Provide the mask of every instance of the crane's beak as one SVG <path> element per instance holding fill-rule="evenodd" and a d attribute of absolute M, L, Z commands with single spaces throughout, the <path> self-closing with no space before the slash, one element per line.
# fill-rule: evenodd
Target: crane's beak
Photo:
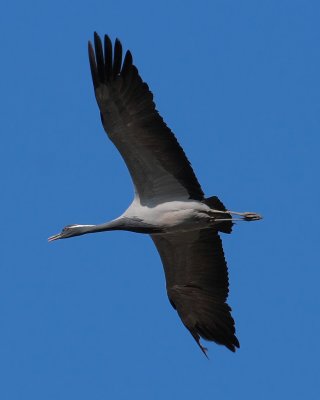
<path fill-rule="evenodd" d="M 48 238 L 48 242 L 53 242 L 51 241 L 57 240 L 61 238 L 61 234 L 60 233 L 55 235 L 54 235 Z"/>

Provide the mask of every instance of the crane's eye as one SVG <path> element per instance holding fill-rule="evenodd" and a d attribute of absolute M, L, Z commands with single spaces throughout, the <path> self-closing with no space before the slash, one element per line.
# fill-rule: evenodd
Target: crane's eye
<path fill-rule="evenodd" d="M 66 232 L 72 229 L 69 229 L 73 227 L 77 225 L 72 224 L 70 225 L 68 225 L 63 228 L 62 232 Z"/>

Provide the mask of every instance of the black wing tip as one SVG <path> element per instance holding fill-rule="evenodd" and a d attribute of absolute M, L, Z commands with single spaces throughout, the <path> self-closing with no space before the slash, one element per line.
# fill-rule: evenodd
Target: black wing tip
<path fill-rule="evenodd" d="M 126 54 L 126 58 L 127 56 L 131 61 L 131 63 L 133 59 L 132 54 L 130 50 L 127 50 Z"/>
<path fill-rule="evenodd" d="M 200 337 L 198 333 L 191 331 L 193 330 L 188 329 L 191 334 L 195 340 L 197 344 L 207 359 L 209 360 L 208 351 L 208 349 L 202 345 L 200 341 Z"/>
<path fill-rule="evenodd" d="M 102 44 L 102 40 L 100 35 L 95 31 L 94 32 L 94 41 L 100 41 Z M 104 40 L 106 40 L 106 39 L 111 42 L 111 41 L 110 37 L 106 34 L 104 36 Z"/>
<path fill-rule="evenodd" d="M 95 54 L 93 46 L 91 42 L 92 41 L 88 41 L 88 49 L 89 61 L 92 78 L 94 88 L 97 88 L 99 85 L 99 77 L 97 67 Z"/>
<path fill-rule="evenodd" d="M 126 75 L 129 71 L 130 67 L 131 69 L 133 65 L 133 58 L 131 52 L 128 50 L 127 50 L 125 55 L 121 71 L 121 74 Z"/>
<path fill-rule="evenodd" d="M 129 70 L 133 67 L 133 60 L 131 52 L 127 51 L 123 61 L 122 54 L 122 45 L 120 39 L 116 38 L 113 46 L 110 36 L 106 34 L 103 37 L 103 43 L 99 34 L 94 30 L 93 39 L 93 44 L 89 39 L 88 44 L 88 48 L 89 58 L 93 82 L 95 89 L 101 83 L 106 83 L 114 78 L 118 75 L 122 75 L 127 74 Z"/>
<path fill-rule="evenodd" d="M 95 30 L 94 32 L 94 43 L 95 45 L 99 43 L 102 43 L 101 39 L 99 35 Z"/>
<path fill-rule="evenodd" d="M 232 335 L 222 340 L 221 339 L 217 340 L 214 338 L 206 338 L 206 340 L 212 341 L 220 345 L 224 346 L 229 350 L 235 354 L 236 350 L 240 348 L 240 344 L 237 338 L 233 333 Z M 197 344 L 205 356 L 209 359 L 208 354 L 208 349 L 201 344 L 200 337 L 201 337 L 197 331 L 196 330 L 192 330 L 188 328 L 189 331 L 195 340 Z"/>
<path fill-rule="evenodd" d="M 117 38 L 115 39 L 114 48 L 114 58 L 112 72 L 113 73 L 113 77 L 115 77 L 120 74 L 121 70 L 122 60 L 122 45 L 119 39 Z"/>
<path fill-rule="evenodd" d="M 236 336 L 233 336 L 233 341 L 231 343 L 225 344 L 224 344 L 228 349 L 234 353 L 236 352 L 236 350 L 240 348 L 240 344 Z"/>
<path fill-rule="evenodd" d="M 89 39 L 88 44 L 88 52 L 90 62 L 93 56 L 93 60 L 94 58 L 94 51 L 93 46 L 91 41 Z"/>
<path fill-rule="evenodd" d="M 207 349 L 201 344 L 200 339 L 214 342 L 219 345 L 223 345 L 233 352 L 241 346 L 236 336 L 235 325 L 234 319 L 232 318 L 230 306 L 221 300 L 219 296 L 214 296 L 210 293 L 193 284 L 194 285 L 176 285 L 172 288 L 168 288 L 168 295 L 171 303 L 176 309 L 183 323 L 193 337 L 203 353 L 207 356 Z"/>
<path fill-rule="evenodd" d="M 107 48 L 111 49 L 112 51 L 112 42 L 110 37 L 106 34 L 104 36 L 104 40 L 105 52 Z"/>

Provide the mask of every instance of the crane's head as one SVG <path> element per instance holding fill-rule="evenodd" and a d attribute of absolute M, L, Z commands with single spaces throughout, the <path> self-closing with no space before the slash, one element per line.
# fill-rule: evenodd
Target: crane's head
<path fill-rule="evenodd" d="M 61 232 L 61 233 L 54 235 L 48 238 L 49 243 L 50 242 L 55 240 L 69 238 L 69 237 L 78 236 L 83 234 L 86 233 L 88 225 L 67 225 L 66 228 L 65 226 Z"/>

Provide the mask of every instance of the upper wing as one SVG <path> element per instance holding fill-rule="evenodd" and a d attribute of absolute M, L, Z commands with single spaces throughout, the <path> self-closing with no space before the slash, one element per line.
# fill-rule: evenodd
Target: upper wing
<path fill-rule="evenodd" d="M 183 150 L 178 143 L 175 137 L 155 108 L 152 95 L 147 84 L 142 81 L 137 69 L 133 64 L 131 54 L 128 50 L 122 63 L 122 47 L 120 42 L 116 39 L 113 52 L 111 42 L 108 36 L 104 36 L 104 50 L 99 36 L 95 33 L 94 38 L 95 51 L 89 41 L 89 59 L 96 98 L 101 114 L 102 123 L 106 132 L 121 154 L 128 168 L 134 183 L 136 194 L 142 204 L 147 204 L 179 199 L 188 199 L 203 200 L 203 193 L 201 187 Z"/>
<path fill-rule="evenodd" d="M 206 230 L 188 232 L 176 234 L 152 235 L 153 240 L 157 248 L 163 263 L 165 272 L 168 296 L 172 305 L 177 311 L 182 321 L 199 345 L 205 354 L 206 349 L 200 344 L 200 337 L 224 345 L 233 352 L 240 345 L 235 335 L 235 325 L 231 313 L 231 309 L 226 302 L 228 294 L 228 273 L 221 240 L 217 232 Z"/>

